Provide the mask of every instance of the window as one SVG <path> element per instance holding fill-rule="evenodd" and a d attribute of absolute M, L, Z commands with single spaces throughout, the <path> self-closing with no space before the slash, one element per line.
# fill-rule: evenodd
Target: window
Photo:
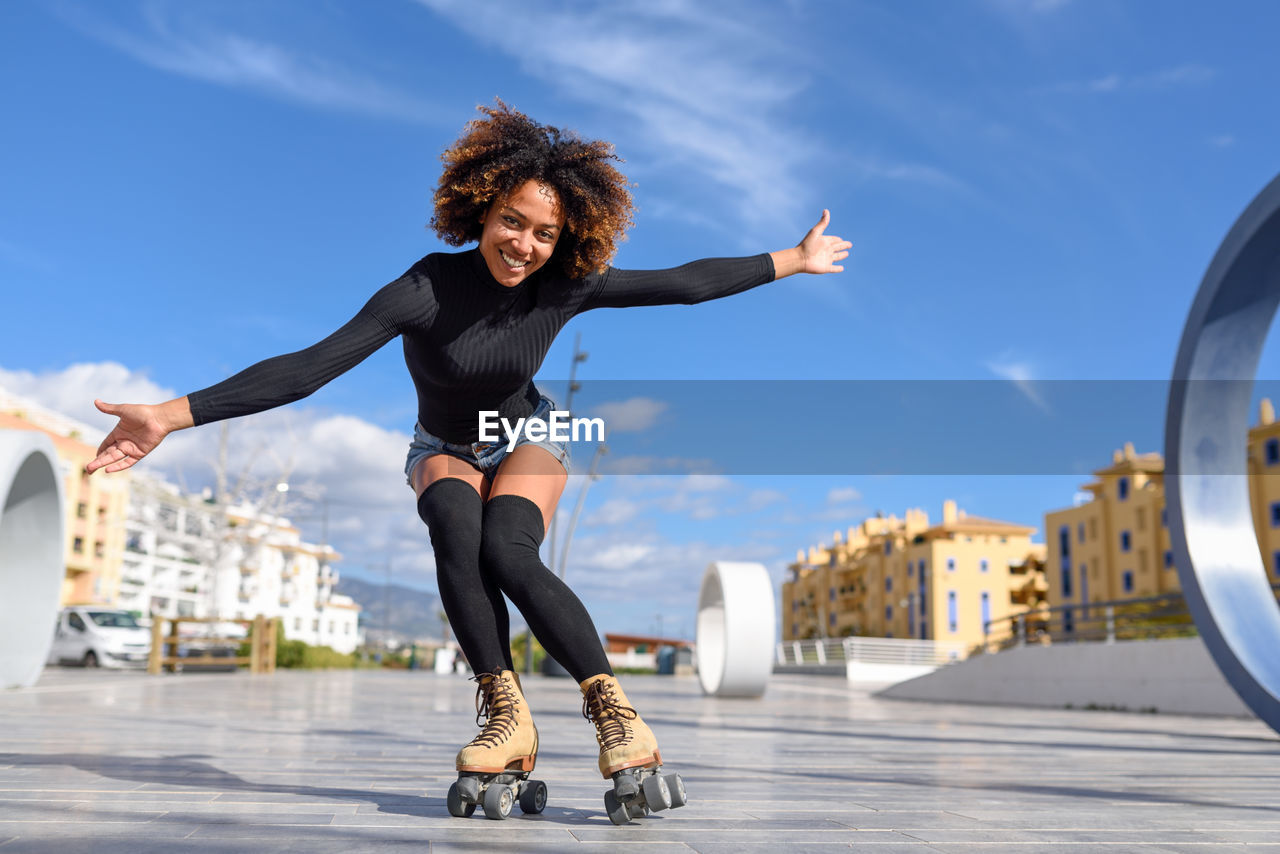
<path fill-rule="evenodd" d="M 1270 505 L 1271 525 L 1273 527 L 1280 527 L 1280 502 L 1275 502 Z"/>
<path fill-rule="evenodd" d="M 1269 438 L 1265 444 L 1265 461 L 1268 466 L 1280 464 L 1280 439 L 1274 438 Z"/>
<path fill-rule="evenodd" d="M 1083 521 L 1080 521 L 1077 526 L 1077 541 L 1081 543 L 1085 542 L 1085 525 Z"/>
<path fill-rule="evenodd" d="M 1124 570 L 1122 577 L 1122 584 L 1124 592 L 1128 593 L 1133 591 L 1134 584 L 1133 583 L 1133 572 L 1130 570 Z"/>
<path fill-rule="evenodd" d="M 914 563 L 908 560 L 907 565 L 907 577 L 911 579 L 914 575 Z"/>
<path fill-rule="evenodd" d="M 1280 551 L 1273 553 L 1273 566 L 1276 574 L 1280 577 Z"/>
<path fill-rule="evenodd" d="M 981 618 L 984 629 L 991 620 L 990 605 L 990 596 L 989 592 L 983 591 L 980 598 L 981 614 Z"/>
<path fill-rule="evenodd" d="M 948 557 L 946 567 L 948 572 L 953 572 L 956 566 L 954 558 Z"/>
<path fill-rule="evenodd" d="M 980 558 L 979 564 L 980 572 L 984 573 L 988 572 L 989 567 L 988 558 Z"/>
<path fill-rule="evenodd" d="M 88 508 L 86 502 L 78 502 L 76 509 L 76 517 L 82 519 L 87 517 Z"/>
<path fill-rule="evenodd" d="M 792 602 L 792 608 L 793 614 L 797 609 L 798 605 L 798 601 L 793 599 Z"/>
<path fill-rule="evenodd" d="M 83 537 L 75 537 L 73 541 L 73 551 L 78 554 L 84 554 L 84 541 Z"/>
<path fill-rule="evenodd" d="M 105 543 L 99 540 L 94 542 L 94 555 L 100 558 L 105 555 Z"/>
<path fill-rule="evenodd" d="M 1174 564 L 1173 558 L 1173 554 L 1171 550 L 1166 550 L 1164 553 L 1164 566 L 1166 569 L 1173 568 Z"/>
<path fill-rule="evenodd" d="M 1162 527 L 1167 528 L 1168 524 L 1168 519 L 1167 508 L 1162 508 L 1161 513 L 1161 523 Z"/>
<path fill-rule="evenodd" d="M 294 621 L 294 629 L 299 632 L 302 631 L 302 617 L 296 617 Z"/>
<path fill-rule="evenodd" d="M 886 541 L 884 545 L 884 554 L 887 555 L 891 554 L 892 550 L 892 541 Z"/>
<path fill-rule="evenodd" d="M 835 613 L 830 613 L 828 622 L 830 626 L 834 626 L 836 621 L 836 617 Z"/>
<path fill-rule="evenodd" d="M 1119 501 L 1123 501 L 1127 500 L 1129 492 L 1129 479 L 1126 477 L 1121 477 L 1117 483 L 1117 497 Z"/>
<path fill-rule="evenodd" d="M 886 577 L 885 582 L 885 586 L 886 592 L 891 592 L 893 588 L 892 577 Z"/>
<path fill-rule="evenodd" d="M 1068 559 L 1071 553 L 1070 546 L 1070 528 L 1066 525 L 1060 526 L 1059 537 L 1060 554 L 1064 560 Z"/>
<path fill-rule="evenodd" d="M 885 611 L 885 618 L 886 622 L 891 622 L 893 618 L 893 605 L 887 605 Z"/>
<path fill-rule="evenodd" d="M 1120 548 L 1122 552 L 1129 552 L 1131 549 L 1131 533 L 1127 530 L 1123 530 L 1120 535 Z"/>
<path fill-rule="evenodd" d="M 1074 633 L 1074 614 L 1072 609 L 1065 609 L 1062 616 L 1063 622 L 1063 628 L 1065 633 Z"/>
<path fill-rule="evenodd" d="M 948 591 L 948 623 L 950 632 L 955 633 L 958 628 L 958 617 L 957 596 L 955 591 Z"/>
<path fill-rule="evenodd" d="M 69 616 L 68 620 L 69 624 L 72 628 L 82 632 L 86 630 L 86 625 L 81 617 L 77 614 L 73 612 Z"/>
<path fill-rule="evenodd" d="M 829 589 L 829 601 L 834 602 L 836 598 L 836 590 L 834 587 Z"/>
<path fill-rule="evenodd" d="M 1136 527 L 1139 531 L 1145 530 L 1145 508 L 1138 508 L 1135 513 Z"/>

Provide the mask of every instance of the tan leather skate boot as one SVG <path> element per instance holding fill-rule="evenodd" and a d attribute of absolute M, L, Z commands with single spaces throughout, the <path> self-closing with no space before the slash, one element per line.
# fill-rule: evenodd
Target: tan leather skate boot
<path fill-rule="evenodd" d="M 603 777 L 608 780 L 616 771 L 639 766 L 661 766 L 661 760 L 656 740 L 652 732 L 629 703 L 616 678 L 606 674 L 599 674 L 581 682 L 580 687 L 584 695 L 583 716 L 595 724 L 600 751 L 598 764 Z"/>
<path fill-rule="evenodd" d="M 482 732 L 460 750 L 455 761 L 459 772 L 499 773 L 508 770 L 528 772 L 534 768 L 538 746 L 538 735 L 517 678 L 512 671 L 502 670 L 473 677 L 478 684 L 476 701 L 478 726 L 484 717 Z"/>

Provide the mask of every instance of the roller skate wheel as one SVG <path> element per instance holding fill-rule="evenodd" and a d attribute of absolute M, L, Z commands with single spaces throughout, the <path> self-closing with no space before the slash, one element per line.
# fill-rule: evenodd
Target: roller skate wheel
<path fill-rule="evenodd" d="M 672 807 L 680 807 L 687 803 L 686 791 L 682 779 L 678 773 L 672 773 L 664 776 L 670 796 Z"/>
<path fill-rule="evenodd" d="M 451 816 L 458 817 L 469 817 L 474 813 L 476 806 L 474 802 L 468 802 L 462 797 L 459 784 L 456 782 L 450 785 L 447 797 L 447 809 Z"/>
<path fill-rule="evenodd" d="M 462 800 L 474 804 L 478 802 L 480 798 L 480 782 L 477 778 L 469 776 L 460 777 L 456 784 Z"/>
<path fill-rule="evenodd" d="M 547 801 L 547 787 L 543 781 L 528 781 L 522 785 L 519 797 L 519 804 L 523 814 L 539 814 L 543 812 Z"/>
<path fill-rule="evenodd" d="M 494 820 L 503 820 L 509 816 L 514 802 L 514 796 L 510 786 L 502 784 L 491 784 L 484 792 L 482 804 L 486 818 Z"/>
<path fill-rule="evenodd" d="M 645 778 L 642 783 L 645 802 L 650 810 L 657 812 L 671 807 L 673 802 L 666 780 L 661 776 L 654 774 Z"/>
<path fill-rule="evenodd" d="M 640 790 L 637 782 L 634 776 L 628 773 L 624 773 L 614 779 L 614 793 L 620 801 L 625 803 L 629 802 L 637 796 Z"/>
<path fill-rule="evenodd" d="M 627 824 L 630 820 L 629 812 L 627 808 L 617 797 L 613 791 L 606 791 L 604 795 L 604 802 L 607 815 L 612 823 L 619 826 Z"/>

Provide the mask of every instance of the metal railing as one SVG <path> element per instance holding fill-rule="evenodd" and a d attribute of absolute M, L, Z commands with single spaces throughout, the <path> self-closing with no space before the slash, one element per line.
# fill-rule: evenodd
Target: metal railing
<path fill-rule="evenodd" d="M 1153 639 L 1196 636 L 1198 633 L 1181 592 L 1150 597 L 1072 604 L 1039 609 L 984 623 L 984 640 L 979 651 L 996 652 L 1004 649 L 1032 644 L 1091 642 L 1113 643 L 1119 640 Z M 1280 585 L 1273 585 L 1273 590 L 1280 592 Z"/>
<path fill-rule="evenodd" d="M 851 637 L 782 641 L 776 647 L 776 663 L 780 666 L 835 666 L 855 662 L 882 664 L 923 666 L 941 666 L 965 658 L 969 652 L 965 644 L 956 642 L 866 637 Z"/>

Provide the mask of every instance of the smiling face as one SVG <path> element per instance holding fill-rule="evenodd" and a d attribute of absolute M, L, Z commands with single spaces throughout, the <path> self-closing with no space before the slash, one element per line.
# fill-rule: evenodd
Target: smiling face
<path fill-rule="evenodd" d="M 494 201 L 481 219 L 483 226 L 479 249 L 494 279 L 503 286 L 512 287 L 524 281 L 550 259 L 564 226 L 564 220 L 555 191 L 548 186 L 531 180 L 517 187 L 509 196 Z"/>

